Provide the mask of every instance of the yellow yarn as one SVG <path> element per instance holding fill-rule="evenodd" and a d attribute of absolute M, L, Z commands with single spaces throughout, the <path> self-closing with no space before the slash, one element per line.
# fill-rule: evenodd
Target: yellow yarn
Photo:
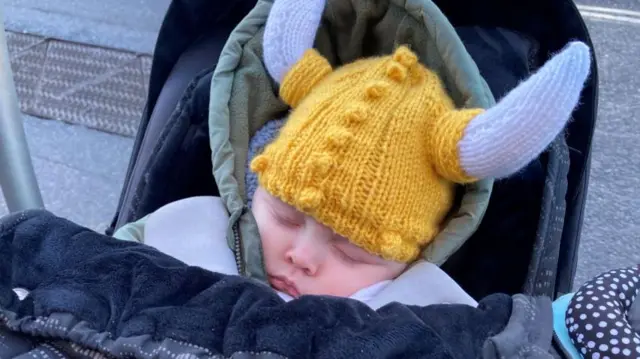
<path fill-rule="evenodd" d="M 278 138 L 252 161 L 252 170 L 258 174 L 260 185 L 273 195 L 313 217 L 362 248 L 385 259 L 407 262 L 415 260 L 423 249 L 437 234 L 453 202 L 455 190 L 454 183 L 464 183 L 476 180 L 464 173 L 460 166 L 457 147 L 466 126 L 481 110 L 456 110 L 437 75 L 424 67 L 407 47 L 401 46 L 390 56 L 362 59 L 333 70 L 327 60 L 314 50 L 308 50 L 283 79 L 280 96 L 294 109 Z"/>

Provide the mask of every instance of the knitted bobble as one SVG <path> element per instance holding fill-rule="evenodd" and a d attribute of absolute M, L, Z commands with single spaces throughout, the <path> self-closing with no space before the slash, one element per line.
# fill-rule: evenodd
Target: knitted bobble
<path fill-rule="evenodd" d="M 387 251 L 391 249 L 396 248 L 402 245 L 402 239 L 400 235 L 394 232 L 387 232 L 382 234 L 382 238 L 381 245 L 385 251 Z"/>
<path fill-rule="evenodd" d="M 264 155 L 258 155 L 251 163 L 251 170 L 256 173 L 262 173 L 266 171 L 268 167 L 269 163 L 269 162 L 268 158 Z"/>
<path fill-rule="evenodd" d="M 418 59 L 416 55 L 406 46 L 400 46 L 394 53 L 392 58 L 399 63 L 408 68 L 412 67 L 417 63 Z"/>
<path fill-rule="evenodd" d="M 325 153 L 321 153 L 314 159 L 313 164 L 317 176 L 326 176 L 333 166 L 333 159 L 329 154 Z"/>
<path fill-rule="evenodd" d="M 404 253 L 407 251 L 406 246 L 402 238 L 398 233 L 392 232 L 387 232 L 382 234 L 381 241 L 377 250 L 382 253 L 386 254 L 388 260 L 404 261 L 407 259 Z"/>
<path fill-rule="evenodd" d="M 382 234 L 380 243 L 379 244 L 380 248 L 378 248 L 381 252 L 386 254 L 385 259 L 400 262 L 408 263 L 416 259 L 420 253 L 420 249 L 416 242 L 406 241 L 398 233 L 392 232 L 387 232 Z"/>
<path fill-rule="evenodd" d="M 345 129 L 337 129 L 329 134 L 328 137 L 329 142 L 334 146 L 338 148 L 342 148 L 353 139 L 353 134 Z"/>
<path fill-rule="evenodd" d="M 345 117 L 347 121 L 350 125 L 357 125 L 363 122 L 364 121 L 366 117 L 366 113 L 364 109 L 357 107 L 356 107 L 346 111 L 345 116 Z"/>
<path fill-rule="evenodd" d="M 400 262 L 409 263 L 414 261 L 419 257 L 421 253 L 421 248 L 416 245 L 411 245 L 407 246 L 405 245 L 401 250 L 401 254 L 398 255 L 396 261 Z"/>
<path fill-rule="evenodd" d="M 376 81 L 366 86 L 365 91 L 366 96 L 370 99 L 377 99 L 387 94 L 389 90 L 389 86 L 387 83 L 380 81 Z"/>
<path fill-rule="evenodd" d="M 399 63 L 394 61 L 395 62 L 392 62 L 387 65 L 386 74 L 388 78 L 392 80 L 397 82 L 401 82 L 405 80 L 407 76 L 407 70 L 403 65 Z"/>
<path fill-rule="evenodd" d="M 303 210 L 308 211 L 313 210 L 319 207 L 322 203 L 324 199 L 324 194 L 317 189 L 313 188 L 307 188 L 302 191 L 299 198 L 300 206 L 301 204 Z"/>

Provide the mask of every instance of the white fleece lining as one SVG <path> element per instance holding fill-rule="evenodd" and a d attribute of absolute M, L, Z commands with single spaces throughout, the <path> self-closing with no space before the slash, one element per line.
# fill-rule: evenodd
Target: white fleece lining
<path fill-rule="evenodd" d="M 225 229 L 230 217 L 219 197 L 192 197 L 168 204 L 150 215 L 145 227 L 144 243 L 193 266 L 197 266 L 215 272 L 231 275 L 238 275 L 234 255 L 226 242 Z M 425 306 L 433 304 L 452 303 L 476 306 L 477 302 L 470 297 L 458 284 L 436 265 L 423 261 L 414 263 L 406 272 L 394 280 L 378 283 L 357 292 L 350 298 L 358 300 L 376 309 L 392 302 L 399 302 L 404 304 Z M 277 292 L 286 301 L 293 299 L 284 293 Z"/>

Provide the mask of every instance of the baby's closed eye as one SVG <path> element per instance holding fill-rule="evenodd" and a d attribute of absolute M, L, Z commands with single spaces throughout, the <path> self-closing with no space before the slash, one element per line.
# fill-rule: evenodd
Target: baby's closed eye
<path fill-rule="evenodd" d="M 277 214 L 276 217 L 277 221 L 282 224 L 287 226 L 294 227 L 298 227 L 302 225 L 303 224 L 303 220 L 295 218 L 294 216 L 289 216 L 281 214 Z"/>
<path fill-rule="evenodd" d="M 278 208 L 275 206 L 271 206 L 270 210 L 272 217 L 279 223 L 285 226 L 290 227 L 299 227 L 303 225 L 305 220 L 303 215 L 295 210 L 284 207 Z"/>
<path fill-rule="evenodd" d="M 381 264 L 382 259 L 374 255 L 369 253 L 363 249 L 358 247 L 350 242 L 345 238 L 341 236 L 337 236 L 334 240 L 332 244 L 338 254 L 344 259 L 349 262 L 357 264 L 367 264 L 372 265 Z"/>

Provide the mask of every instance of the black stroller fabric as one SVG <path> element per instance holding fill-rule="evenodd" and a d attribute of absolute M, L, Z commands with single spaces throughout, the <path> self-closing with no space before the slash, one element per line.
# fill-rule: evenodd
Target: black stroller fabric
<path fill-rule="evenodd" d="M 558 255 L 564 213 L 564 198 L 566 193 L 569 165 L 568 148 L 563 134 L 554 141 L 547 152 L 532 162 L 517 174 L 494 183 L 493 193 L 486 213 L 477 231 L 465 245 L 443 267 L 463 288 L 477 298 L 496 292 L 516 293 L 522 291 L 539 295 L 553 295 Z M 536 41 L 521 34 L 499 28 L 491 29 L 472 27 L 463 27 L 456 30 L 480 69 L 495 97 L 499 99 L 535 70 L 539 46 Z M 490 279 L 492 281 L 477 281 L 478 272 Z M 522 278 L 528 278 L 523 287 Z"/>
<path fill-rule="evenodd" d="M 272 290 L 256 281 L 239 276 L 226 276 L 187 265 L 146 245 L 112 239 L 41 210 L 32 210 L 6 217 L 0 221 L 0 319 L 3 324 L 0 334 L 0 358 L 28 357 L 97 358 L 102 357 L 125 358 L 354 358 L 549 358 L 552 330 L 551 303 L 549 299 L 497 294 L 484 298 L 477 308 L 465 305 L 408 306 L 393 303 L 374 311 L 360 302 L 344 298 L 308 296 L 286 303 Z M 21 301 L 12 289 L 17 287 L 30 289 L 30 295 Z"/>
<path fill-rule="evenodd" d="M 467 0 L 434 0 L 455 27 L 468 26 L 479 26 L 485 28 L 501 28 L 520 33 L 536 40 L 539 44 L 536 61 L 538 65 L 571 40 L 578 40 L 587 43 L 593 50 L 593 45 L 586 25 L 573 0 L 525 0 L 516 2 L 500 0 L 485 0 L 481 1 Z M 597 58 L 592 60 L 592 71 L 583 91 L 580 105 L 574 112 L 574 121 L 568 125 L 566 133 L 566 142 L 570 151 L 569 156 L 570 162 L 565 199 L 564 216 L 561 223 L 554 221 L 548 224 L 548 229 L 557 226 L 561 227 L 561 238 L 556 258 L 546 258 L 558 262 L 552 276 L 532 286 L 554 287 L 551 293 L 556 297 L 571 291 L 577 263 L 577 255 L 589 180 L 591 146 L 598 109 L 598 75 Z M 528 273 L 527 279 L 522 281 L 531 283 L 532 277 L 542 277 L 544 273 Z M 554 184 L 549 182 L 550 187 L 544 189 L 549 193 Z M 548 212 L 549 218 L 556 217 L 553 212 Z M 491 285 L 494 281 L 490 278 L 486 284 Z M 523 285 L 523 290 L 532 287 Z M 549 251 L 547 255 L 553 255 L 554 251 Z M 531 269 L 536 270 L 536 266 L 532 264 Z M 519 260 L 526 261 L 525 257 Z"/>

